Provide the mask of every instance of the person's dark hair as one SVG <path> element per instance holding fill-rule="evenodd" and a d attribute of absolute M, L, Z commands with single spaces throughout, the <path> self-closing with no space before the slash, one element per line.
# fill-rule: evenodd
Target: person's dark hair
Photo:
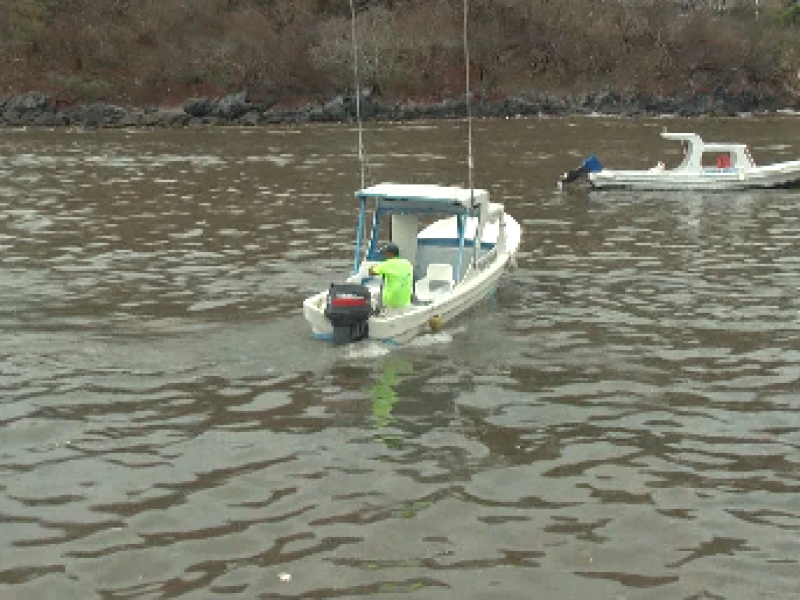
<path fill-rule="evenodd" d="M 381 251 L 384 254 L 390 254 L 395 257 L 399 257 L 400 253 L 399 247 L 393 243 L 389 243 L 384 245 Z"/>

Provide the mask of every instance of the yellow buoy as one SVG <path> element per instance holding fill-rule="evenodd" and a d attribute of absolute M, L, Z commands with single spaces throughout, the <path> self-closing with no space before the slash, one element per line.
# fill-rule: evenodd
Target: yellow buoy
<path fill-rule="evenodd" d="M 437 313 L 429 318 L 428 323 L 430 329 L 434 332 L 438 332 L 442 328 L 443 324 L 442 319 Z"/>

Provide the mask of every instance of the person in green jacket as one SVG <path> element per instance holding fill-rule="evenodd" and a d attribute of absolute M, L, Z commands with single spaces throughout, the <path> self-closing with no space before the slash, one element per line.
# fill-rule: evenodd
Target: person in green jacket
<path fill-rule="evenodd" d="M 387 258 L 380 264 L 370 267 L 369 271 L 370 275 L 382 275 L 385 282 L 383 288 L 383 304 L 388 307 L 399 308 L 410 305 L 413 291 L 413 267 L 409 260 L 400 257 L 399 247 L 395 244 L 390 243 L 383 247 L 382 254 Z"/>

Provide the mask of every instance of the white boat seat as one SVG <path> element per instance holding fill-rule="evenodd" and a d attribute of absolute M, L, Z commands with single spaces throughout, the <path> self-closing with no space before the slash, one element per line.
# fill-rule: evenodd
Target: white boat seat
<path fill-rule="evenodd" d="M 445 264 L 433 263 L 428 265 L 425 277 L 421 279 L 416 283 L 415 292 L 417 299 L 422 302 L 429 302 L 434 300 L 438 297 L 451 291 L 454 285 L 453 274 L 453 268 L 451 264 Z"/>

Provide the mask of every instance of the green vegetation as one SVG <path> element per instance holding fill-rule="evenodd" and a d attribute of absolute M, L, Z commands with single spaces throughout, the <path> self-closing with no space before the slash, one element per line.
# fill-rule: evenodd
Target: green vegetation
<path fill-rule="evenodd" d="M 350 90 L 353 83 L 350 0 L 0 0 L 0 97 L 31 91 L 46 91 L 64 103 L 101 100 L 127 105 L 176 104 L 191 96 L 218 96 L 245 90 L 253 100 L 292 105 Z M 576 93 L 610 89 L 656 96 L 717 90 L 760 93 L 797 98 L 800 93 L 800 2 L 791 0 L 470 0 L 470 47 L 472 81 L 476 92 L 493 99 L 531 90 L 558 93 Z M 379 90 L 385 98 L 430 100 L 453 97 L 463 90 L 462 0 L 358 0 L 359 64 L 364 85 Z"/>

